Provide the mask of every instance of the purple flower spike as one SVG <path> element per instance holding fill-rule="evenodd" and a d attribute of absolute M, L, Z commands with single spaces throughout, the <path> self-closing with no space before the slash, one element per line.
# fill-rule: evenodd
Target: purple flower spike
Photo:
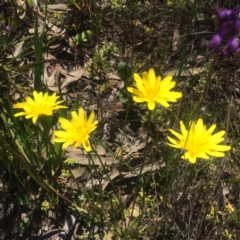
<path fill-rule="evenodd" d="M 232 9 L 222 9 L 218 11 L 219 23 L 219 28 L 218 32 L 214 35 L 212 39 L 208 41 L 208 45 L 216 51 L 218 51 L 221 55 L 222 56 L 226 54 L 230 54 L 236 52 L 240 52 L 240 43 L 237 37 L 240 29 L 240 21 L 239 16 L 240 10 L 240 6 L 239 6 Z"/>

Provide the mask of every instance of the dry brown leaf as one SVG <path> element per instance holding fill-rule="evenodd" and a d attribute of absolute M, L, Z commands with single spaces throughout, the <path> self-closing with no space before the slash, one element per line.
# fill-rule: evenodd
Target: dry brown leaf
<path fill-rule="evenodd" d="M 31 28 L 27 31 L 31 34 L 34 34 L 35 32 L 35 28 Z M 38 33 L 41 34 L 43 29 L 44 28 L 40 26 L 36 29 L 38 29 Z"/>
<path fill-rule="evenodd" d="M 20 99 L 20 94 L 17 92 L 14 91 L 16 90 L 10 92 L 10 97 L 11 95 L 13 100 L 14 99 L 16 101 Z"/>
<path fill-rule="evenodd" d="M 46 26 L 55 34 L 53 35 L 64 37 L 66 33 L 66 29 L 62 28 L 64 29 L 62 29 L 56 26 L 50 22 L 46 19 L 45 22 Z M 38 18 L 38 23 L 40 27 L 43 27 L 44 25 L 44 21 L 42 19 Z M 43 17 L 45 16 L 39 11 L 38 13 Z"/>
<path fill-rule="evenodd" d="M 57 93 L 59 92 L 59 88 L 57 87 L 50 86 L 48 87 L 49 89 L 50 90 Z M 67 89 L 66 88 L 62 88 L 64 89 L 61 89 L 61 93 L 63 94 L 67 93 Z"/>
<path fill-rule="evenodd" d="M 187 76 L 197 75 L 201 73 L 203 69 L 204 68 L 198 67 L 196 68 L 190 69 L 186 69 L 181 72 L 180 76 L 184 77 Z M 162 75 L 166 76 L 169 75 L 174 76 L 178 74 L 179 69 L 171 69 L 167 71 Z"/>
<path fill-rule="evenodd" d="M 178 50 L 179 38 L 179 32 L 176 26 L 174 27 L 173 36 L 172 47 L 172 51 L 175 52 Z"/>
<path fill-rule="evenodd" d="M 92 164 L 97 165 L 101 165 L 101 163 L 98 157 L 94 154 L 90 155 L 92 156 L 92 160 L 89 160 L 87 155 L 83 154 L 83 152 L 82 150 L 69 147 L 68 146 L 66 153 L 67 157 L 74 159 L 76 162 L 77 163 L 83 165 L 89 165 L 89 163 Z M 111 165 L 114 164 L 119 163 L 119 160 L 118 160 L 111 156 L 101 156 L 101 160 L 103 164 L 107 165 Z"/>
<path fill-rule="evenodd" d="M 140 173 L 140 171 L 142 175 L 143 173 L 151 171 L 151 172 L 157 170 L 157 169 L 165 167 L 166 165 L 163 161 L 162 163 L 156 162 L 158 163 L 149 164 L 144 166 L 142 170 L 141 172 L 141 168 L 142 167 L 138 167 L 136 168 L 131 172 L 126 173 L 123 177 L 124 179 L 127 178 L 135 177 L 139 175 Z"/>
<path fill-rule="evenodd" d="M 50 46 L 49 45 L 49 49 L 56 49 L 60 47 L 62 45 L 60 44 L 55 44 Z"/>
<path fill-rule="evenodd" d="M 72 173 L 75 179 L 76 179 L 82 176 L 86 173 L 87 170 L 86 167 L 79 167 L 81 168 L 74 169 L 73 168 Z"/>
<path fill-rule="evenodd" d="M 66 29 L 64 28 L 62 28 L 62 29 L 58 27 L 46 19 L 45 18 L 45 22 L 47 26 L 47 27 L 52 31 L 47 33 L 50 34 L 61 37 L 63 39 L 68 42 L 69 46 L 75 50 L 77 49 L 76 45 L 72 39 L 68 34 Z M 38 24 L 43 26 L 44 25 L 42 20 L 39 18 Z M 44 18 L 44 15 L 39 11 L 38 13 Z"/>
<path fill-rule="evenodd" d="M 58 11 L 66 11 L 68 8 L 69 7 L 65 4 L 48 4 L 47 7 L 48 9 Z"/>
<path fill-rule="evenodd" d="M 44 54 L 44 60 L 52 60 L 57 59 L 51 54 L 52 53 L 46 52 Z"/>
<path fill-rule="evenodd" d="M 71 37 L 67 36 L 64 38 L 66 40 L 71 48 L 76 50 L 77 48 L 76 44 L 74 42 Z"/>
<path fill-rule="evenodd" d="M 26 5 L 25 1 L 21 0 L 17 0 L 16 2 L 18 6 L 17 10 L 18 16 L 21 20 L 22 19 L 26 16 Z"/>
<path fill-rule="evenodd" d="M 222 185 L 222 193 L 224 197 L 230 193 L 230 186 L 225 182 L 223 182 Z"/>
<path fill-rule="evenodd" d="M 133 144 L 129 145 L 131 146 L 127 149 L 124 150 L 128 153 L 125 155 L 124 155 L 123 159 L 125 160 L 129 158 L 132 154 L 137 152 L 145 147 L 146 143 L 145 141 L 141 142 L 141 140 L 136 140 L 133 146 Z M 152 141 L 149 137 L 148 142 L 149 144 Z"/>
<path fill-rule="evenodd" d="M 102 239 L 105 240 L 112 240 L 113 238 L 113 234 L 111 232 L 107 232 L 109 233 L 106 233 Z"/>
<path fill-rule="evenodd" d="M 48 62 L 46 65 L 45 63 L 44 74 L 44 83 L 49 87 L 55 87 L 57 86 L 58 88 L 58 81 L 59 71 L 58 67 L 55 67 L 51 74 L 50 75 L 49 77 L 47 71 L 47 70 L 49 66 Z"/>
<path fill-rule="evenodd" d="M 120 166 L 114 167 L 109 175 L 109 178 L 112 180 L 120 176 L 122 177 L 117 181 L 128 178 L 137 177 L 140 173 L 143 174 L 147 172 L 152 171 L 150 172 L 157 170 L 157 169 L 165 167 L 166 164 L 163 161 L 162 163 L 156 162 L 158 163 L 149 164 L 144 166 L 142 170 L 141 171 L 141 167 L 134 168 L 132 172 L 125 172 L 120 168 L 123 166 Z M 98 179 L 91 179 L 86 183 L 86 187 L 91 189 L 93 186 L 101 184 L 100 183 Z M 103 190 L 107 187 L 109 183 L 109 180 L 106 176 L 102 178 L 101 185 Z"/>
<path fill-rule="evenodd" d="M 120 89 L 122 89 L 124 87 L 124 83 L 121 78 L 117 75 L 113 73 L 107 73 L 106 77 L 107 77 L 108 82 L 111 87 L 116 87 Z"/>
<path fill-rule="evenodd" d="M 44 73 L 44 82 L 48 87 L 51 91 L 59 93 L 59 82 L 60 84 L 66 79 L 60 78 L 59 80 L 59 75 L 60 69 L 62 69 L 60 65 L 57 64 L 55 67 L 49 65 L 49 63 L 47 63 L 45 64 Z M 66 93 L 67 92 L 67 88 L 63 87 L 61 90 L 62 93 Z M 51 74 L 49 76 L 48 72 L 48 69 L 51 68 L 52 68 Z M 51 55 L 50 55 L 49 58 L 53 57 L 53 60 L 55 57 Z"/>
<path fill-rule="evenodd" d="M 97 155 L 103 156 L 101 155 L 106 155 L 106 150 L 103 146 L 99 145 L 95 145 L 97 146 L 94 146 L 95 151 L 99 154 Z"/>
<path fill-rule="evenodd" d="M 21 52 L 23 47 L 24 41 L 22 41 L 20 42 L 15 45 L 15 49 L 13 55 L 13 57 L 17 57 L 20 52 Z"/>
<path fill-rule="evenodd" d="M 86 71 L 86 69 L 82 67 L 81 67 L 78 69 L 74 70 L 69 73 L 65 73 L 66 78 L 62 85 L 61 84 L 61 89 L 68 85 L 69 84 L 73 82 L 77 81 L 83 76 Z"/>
<path fill-rule="evenodd" d="M 73 189 L 80 189 L 78 188 L 82 185 L 79 183 L 78 182 L 78 178 L 84 177 L 87 172 L 87 169 L 84 167 L 80 167 L 71 171 L 74 177 L 74 179 L 72 178 L 68 179 L 66 185 L 66 187 Z"/>

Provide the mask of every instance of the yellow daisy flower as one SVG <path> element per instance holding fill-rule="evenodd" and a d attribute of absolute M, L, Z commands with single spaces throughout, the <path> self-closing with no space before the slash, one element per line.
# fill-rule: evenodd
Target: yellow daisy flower
<path fill-rule="evenodd" d="M 217 145 L 223 141 L 225 141 L 223 137 L 226 131 L 221 131 L 213 135 L 212 134 L 216 127 L 214 123 L 207 131 L 206 125 L 202 124 L 204 123 L 201 117 L 197 122 L 193 122 L 189 124 L 190 130 L 186 130 L 184 123 L 180 120 L 181 135 L 173 130 L 169 129 L 169 130 L 174 136 L 178 138 L 178 140 L 168 137 L 170 143 L 166 143 L 170 146 L 175 148 L 179 148 L 183 149 L 187 151 L 182 157 L 182 159 L 188 159 L 191 163 L 195 163 L 197 158 L 209 159 L 209 155 L 216 157 L 222 157 L 226 154 L 222 153 L 231 149 L 231 146 L 221 145 Z"/>
<path fill-rule="evenodd" d="M 155 72 L 153 68 L 150 68 L 148 74 L 147 72 L 143 72 L 142 76 L 144 77 L 142 79 L 139 75 L 135 73 L 134 76 L 135 84 L 134 82 L 133 87 L 128 87 L 127 90 L 135 95 L 132 99 L 136 102 L 147 102 L 149 110 L 154 110 L 155 108 L 156 103 L 158 103 L 164 106 L 165 107 L 169 107 L 169 103 L 167 102 L 176 102 L 178 98 L 182 98 L 182 93 L 180 92 L 173 92 L 169 91 L 176 85 L 176 81 L 172 81 L 172 76 L 166 76 L 162 81 L 160 76 L 156 77 Z"/>
<path fill-rule="evenodd" d="M 24 116 L 24 114 L 27 119 L 32 118 L 34 125 L 36 122 L 38 117 L 42 115 L 46 115 L 48 116 L 53 114 L 53 111 L 62 108 L 67 108 L 66 106 L 60 105 L 59 104 L 65 101 L 64 100 L 60 101 L 56 100 L 60 97 L 55 95 L 57 94 L 55 93 L 50 96 L 46 92 L 43 96 L 43 92 L 36 93 L 38 92 L 34 91 L 33 94 L 33 100 L 31 97 L 27 97 L 25 102 L 15 104 L 12 108 L 21 108 L 25 111 L 14 114 L 15 117 Z"/>
<path fill-rule="evenodd" d="M 75 144 L 74 145 L 74 147 L 79 147 L 82 143 L 84 148 L 88 153 L 91 149 L 91 148 L 89 140 L 89 134 L 96 129 L 98 122 L 98 120 L 94 121 L 94 116 L 96 115 L 92 111 L 88 120 L 87 117 L 83 109 L 84 108 L 79 108 L 78 112 L 78 116 L 75 111 L 71 112 L 72 119 L 69 121 L 66 119 L 62 118 L 58 119 L 61 124 L 62 129 L 66 130 L 64 131 L 55 131 L 54 133 L 56 137 L 54 140 L 56 142 L 64 142 L 63 146 L 62 147 L 64 150 L 67 146 Z"/>

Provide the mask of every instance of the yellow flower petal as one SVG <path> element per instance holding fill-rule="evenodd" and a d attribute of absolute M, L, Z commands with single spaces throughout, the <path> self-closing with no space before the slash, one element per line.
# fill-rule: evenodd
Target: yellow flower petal
<path fill-rule="evenodd" d="M 134 96 L 133 99 L 135 102 L 144 102 L 144 99 L 140 97 Z"/>
<path fill-rule="evenodd" d="M 155 72 L 153 68 L 150 68 L 149 71 L 149 75 L 148 73 L 149 77 L 150 83 L 153 87 L 154 86 L 156 77 Z"/>
<path fill-rule="evenodd" d="M 89 142 L 87 138 L 86 140 L 83 141 L 83 145 L 84 149 L 88 152 L 91 151 L 91 147 Z"/>
<path fill-rule="evenodd" d="M 155 102 L 149 102 L 148 105 L 149 110 L 153 110 L 155 107 Z"/>
<path fill-rule="evenodd" d="M 168 75 L 164 77 L 161 83 L 164 84 L 168 85 L 172 80 L 173 77 L 169 75 Z"/>
<path fill-rule="evenodd" d="M 157 102 L 164 106 L 164 107 L 168 108 L 170 106 L 166 100 L 161 99 L 160 98 Z"/>
<path fill-rule="evenodd" d="M 64 128 L 62 127 L 64 129 L 66 129 L 64 130 L 68 129 L 72 127 L 72 123 L 68 120 L 64 118 L 60 117 L 59 119 L 59 123 L 60 122 L 63 127 L 64 125 Z"/>
<path fill-rule="evenodd" d="M 193 156 L 190 152 L 186 152 L 181 158 L 185 160 L 187 160 L 187 159 L 192 163 L 196 163 L 196 158 L 194 154 Z"/>
<path fill-rule="evenodd" d="M 171 129 L 168 130 L 180 140 L 183 139 L 183 136 L 180 134 Z"/>
<path fill-rule="evenodd" d="M 74 143 L 68 141 L 66 142 L 62 145 L 62 149 L 65 149 L 72 144 Z"/>
<path fill-rule="evenodd" d="M 137 83 L 142 83 L 142 79 L 139 75 L 135 73 L 134 75 L 134 79 L 136 82 Z"/>
<path fill-rule="evenodd" d="M 176 148 L 181 148 L 180 144 L 178 143 L 179 142 L 174 139 L 169 137 L 168 138 L 167 136 L 168 140 L 173 144 L 167 143 L 168 145 L 173 147 Z"/>
<path fill-rule="evenodd" d="M 170 101 L 174 102 L 172 101 L 176 102 L 176 98 L 177 99 L 182 97 L 182 93 L 178 92 L 168 92 L 168 101 Z"/>
<path fill-rule="evenodd" d="M 217 151 L 229 151 L 231 148 L 231 146 L 220 145 L 216 145 L 215 147 L 214 145 L 214 150 Z"/>
<path fill-rule="evenodd" d="M 212 152 L 208 152 L 209 155 L 217 157 L 222 157 L 226 155 L 224 153 L 215 151 L 210 151 Z"/>

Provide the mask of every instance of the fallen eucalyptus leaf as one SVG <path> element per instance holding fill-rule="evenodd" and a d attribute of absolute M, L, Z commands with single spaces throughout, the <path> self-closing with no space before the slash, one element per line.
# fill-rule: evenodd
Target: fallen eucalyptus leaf
<path fill-rule="evenodd" d="M 68 85 L 69 84 L 73 82 L 77 81 L 83 76 L 86 71 L 86 69 L 82 67 L 81 67 L 78 69 L 74 70 L 69 73 L 66 74 L 66 78 L 62 85 L 61 84 L 61 89 Z"/>

